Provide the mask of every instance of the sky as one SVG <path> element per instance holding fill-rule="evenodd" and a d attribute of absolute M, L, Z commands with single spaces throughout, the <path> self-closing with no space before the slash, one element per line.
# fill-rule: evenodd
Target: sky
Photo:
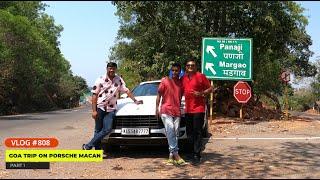
<path fill-rule="evenodd" d="M 87 82 L 88 86 L 92 86 L 97 78 L 106 73 L 106 62 L 108 61 L 108 57 L 110 53 L 109 49 L 114 45 L 119 27 L 118 19 L 115 15 L 116 9 L 110 2 L 98 1 L 42 1 L 50 7 L 46 7 L 46 13 L 54 17 L 56 24 L 62 25 L 64 29 L 61 33 L 61 37 L 58 39 L 60 42 L 60 49 L 63 55 L 70 63 L 73 74 L 83 77 Z"/>
<path fill-rule="evenodd" d="M 110 54 L 110 48 L 114 45 L 119 27 L 119 18 L 115 15 L 116 7 L 109 1 L 42 1 L 49 6 L 45 12 L 49 15 L 53 16 L 57 25 L 62 25 L 64 29 L 61 33 L 61 37 L 58 39 L 60 42 L 60 49 L 65 58 L 70 62 L 73 74 L 83 77 L 87 82 L 88 86 L 92 86 L 97 78 L 106 73 L 106 63 Z M 320 2 L 312 1 L 307 1 L 301 2 L 297 2 L 303 6 L 306 10 L 303 14 L 308 17 L 309 23 L 306 29 L 307 32 L 311 37 L 313 44 L 310 48 L 315 54 L 310 58 L 310 62 L 314 62 L 317 56 L 320 56 L 320 38 L 319 34 L 320 24 Z M 300 81 L 295 84 L 291 84 L 295 87 L 303 87 L 309 85 L 301 82 L 308 82 L 306 81 Z"/>

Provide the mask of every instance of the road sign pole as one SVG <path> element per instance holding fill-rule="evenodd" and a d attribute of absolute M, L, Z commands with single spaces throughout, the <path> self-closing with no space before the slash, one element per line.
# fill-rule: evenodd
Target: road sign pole
<path fill-rule="evenodd" d="M 240 114 L 240 118 L 242 121 L 243 117 L 243 104 L 248 102 L 252 95 L 251 94 L 251 88 L 249 84 L 246 82 L 240 81 L 236 83 L 234 87 L 234 90 L 233 94 L 236 100 L 240 103 L 241 103 Z"/>
<path fill-rule="evenodd" d="M 243 103 L 241 103 L 240 114 L 240 118 L 242 121 L 243 117 Z"/>
<path fill-rule="evenodd" d="M 289 119 L 288 112 L 288 94 L 287 83 L 285 83 L 285 120 L 287 121 Z"/>
<path fill-rule="evenodd" d="M 210 100 L 210 110 L 211 122 L 210 122 L 212 125 L 212 121 L 213 121 L 215 117 L 214 118 L 213 107 L 213 100 L 214 92 L 213 91 L 209 94 L 211 94 L 210 97 L 211 95 Z M 211 81 L 211 87 L 213 87 L 213 81 Z"/>
<path fill-rule="evenodd" d="M 284 106 L 285 112 L 285 120 L 288 120 L 289 119 L 289 115 L 288 111 L 289 107 L 288 98 L 288 90 L 287 85 L 288 87 L 288 83 L 290 80 L 290 72 L 285 70 L 283 70 L 280 76 L 282 81 L 284 82 L 285 86 L 284 102 L 285 108 Z"/>

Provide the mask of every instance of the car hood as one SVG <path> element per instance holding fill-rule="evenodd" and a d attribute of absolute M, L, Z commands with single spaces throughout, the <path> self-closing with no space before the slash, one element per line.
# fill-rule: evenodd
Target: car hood
<path fill-rule="evenodd" d="M 116 116 L 121 116 L 140 115 L 155 115 L 156 103 L 156 96 L 137 96 L 136 99 L 139 100 L 143 100 L 143 104 L 136 105 L 132 100 L 133 99 L 129 98 L 119 99 L 117 102 L 118 109 L 116 113 Z"/>

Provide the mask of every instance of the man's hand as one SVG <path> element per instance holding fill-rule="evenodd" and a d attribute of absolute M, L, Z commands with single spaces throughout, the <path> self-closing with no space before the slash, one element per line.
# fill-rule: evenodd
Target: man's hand
<path fill-rule="evenodd" d="M 199 96 L 204 97 L 205 96 L 203 92 L 193 91 L 193 94 L 198 97 L 201 97 Z"/>
<path fill-rule="evenodd" d="M 132 93 L 130 92 L 132 91 L 128 91 L 127 93 L 128 97 L 129 97 L 133 100 L 135 104 L 140 105 L 138 104 L 143 104 L 143 101 L 141 100 L 136 100 Z"/>
<path fill-rule="evenodd" d="M 159 110 L 160 109 L 156 108 L 155 115 L 158 120 L 159 114 Z"/>
<path fill-rule="evenodd" d="M 97 111 L 93 111 L 92 113 L 92 117 L 95 121 L 97 119 L 97 115 L 98 115 Z"/>
<path fill-rule="evenodd" d="M 143 100 L 137 100 L 133 102 L 138 105 L 140 104 L 143 104 Z"/>

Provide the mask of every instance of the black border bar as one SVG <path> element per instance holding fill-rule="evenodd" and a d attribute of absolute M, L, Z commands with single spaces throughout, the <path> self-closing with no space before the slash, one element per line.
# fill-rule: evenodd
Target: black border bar
<path fill-rule="evenodd" d="M 50 169 L 50 163 L 48 162 L 6 162 L 6 169 Z"/>

